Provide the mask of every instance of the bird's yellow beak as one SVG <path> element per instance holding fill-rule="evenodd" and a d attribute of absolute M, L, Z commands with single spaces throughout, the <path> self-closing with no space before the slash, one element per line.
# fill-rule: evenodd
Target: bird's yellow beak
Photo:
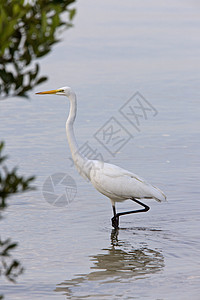
<path fill-rule="evenodd" d="M 59 92 L 60 91 L 62 90 L 59 89 L 55 89 L 57 90 L 53 90 L 41 92 L 37 92 L 36 94 L 55 94 Z"/>

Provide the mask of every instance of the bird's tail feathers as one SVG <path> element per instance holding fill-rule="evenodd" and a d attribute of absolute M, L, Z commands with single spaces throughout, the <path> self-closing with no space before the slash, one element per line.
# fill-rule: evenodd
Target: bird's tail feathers
<path fill-rule="evenodd" d="M 153 197 L 156 201 L 161 202 L 167 201 L 166 195 L 158 188 L 154 186 L 153 187 L 154 191 L 153 192 Z"/>

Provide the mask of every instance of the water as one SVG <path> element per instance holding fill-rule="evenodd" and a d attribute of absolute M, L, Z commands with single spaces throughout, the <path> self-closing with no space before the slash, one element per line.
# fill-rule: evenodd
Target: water
<path fill-rule="evenodd" d="M 152 200 L 145 201 L 152 208 L 148 213 L 121 217 L 119 233 L 113 232 L 110 220 L 112 213 L 110 202 L 80 176 L 70 162 L 70 153 L 65 134 L 65 122 L 69 107 L 66 99 L 53 96 L 45 96 L 41 97 L 31 94 L 31 102 L 20 99 L 10 99 L 0 103 L 0 118 L 1 138 L 6 140 L 7 150 L 10 155 L 10 166 L 19 165 L 20 173 L 28 175 L 37 174 L 37 191 L 10 199 L 10 205 L 1 224 L 2 238 L 9 236 L 20 244 L 13 255 L 21 261 L 25 269 L 24 274 L 19 277 L 16 285 L 3 280 L 0 291 L 9 299 L 187 299 L 199 299 L 200 270 L 199 265 L 199 147 L 199 69 L 200 65 L 199 56 L 199 7 L 197 2 L 171 1 L 165 4 L 155 1 L 117 3 L 111 0 L 97 3 L 88 0 L 77 4 L 78 13 L 75 19 L 75 27 L 63 34 L 63 40 L 46 59 L 41 60 L 41 69 L 49 75 L 50 80 L 42 86 L 40 90 L 55 88 L 65 85 L 73 86 L 78 95 L 78 114 L 75 126 L 76 135 L 80 146 L 86 142 L 107 160 L 138 174 L 165 191 L 169 202 L 160 204 Z M 65 207 L 55 207 L 46 202 L 42 194 L 43 182 L 54 173 L 66 173 L 74 179 L 77 187 L 77 193 L 73 202 Z M 95 138 L 95 134 L 112 116 L 132 134 L 132 138 L 113 157 Z M 142 120 L 139 133 L 118 111 L 138 90 L 159 113 L 155 116 L 149 114 L 147 120 Z M 119 211 L 127 210 L 134 207 L 130 200 L 116 206 Z"/>

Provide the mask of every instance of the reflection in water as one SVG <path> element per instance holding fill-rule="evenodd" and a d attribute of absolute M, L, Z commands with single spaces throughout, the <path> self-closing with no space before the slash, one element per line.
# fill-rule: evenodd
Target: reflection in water
<path fill-rule="evenodd" d="M 102 253 L 92 256 L 90 261 L 94 262 L 90 273 L 80 275 L 73 279 L 65 281 L 57 285 L 55 292 L 62 292 L 71 299 L 78 299 L 96 297 L 113 296 L 113 293 L 108 293 L 110 284 L 119 283 L 124 283 L 143 278 L 150 274 L 156 273 L 163 269 L 164 265 L 164 256 L 157 250 L 149 249 L 147 245 L 143 243 L 140 247 L 135 248 L 127 241 L 118 240 L 118 231 L 113 230 L 111 234 L 111 246 L 105 249 L 102 249 Z M 88 295 L 88 286 L 90 286 L 90 295 Z M 92 296 L 91 292 L 94 288 L 94 293 Z M 106 294 L 103 293 L 105 288 Z"/>
<path fill-rule="evenodd" d="M 0 89 L 1 99 L 5 98 L 8 96 L 27 96 L 27 92 L 48 78 L 44 76 L 39 78 L 39 65 L 35 63 L 35 67 L 32 63 L 34 59 L 44 56 L 51 51 L 52 45 L 58 42 L 57 33 L 58 28 L 63 27 L 67 28 L 71 26 L 71 22 L 75 13 L 75 9 L 69 9 L 67 6 L 76 0 L 65 0 L 61 1 L 47 0 L 24 1 L 24 0 L 15 1 L 1 0 L 0 5 L 1 16 L 0 23 L 0 34 L 1 38 L 0 49 Z M 61 19 L 61 14 L 68 11 L 69 20 L 67 21 Z"/>

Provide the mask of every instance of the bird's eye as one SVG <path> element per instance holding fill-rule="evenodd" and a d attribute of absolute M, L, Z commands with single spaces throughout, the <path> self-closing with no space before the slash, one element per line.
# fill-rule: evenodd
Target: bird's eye
<path fill-rule="evenodd" d="M 64 93 L 64 90 L 62 89 L 58 91 Z"/>

